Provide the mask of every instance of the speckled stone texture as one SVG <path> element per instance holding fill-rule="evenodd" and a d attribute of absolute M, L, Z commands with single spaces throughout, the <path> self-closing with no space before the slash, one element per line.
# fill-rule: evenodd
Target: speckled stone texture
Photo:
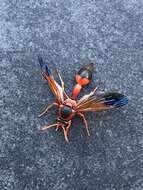
<path fill-rule="evenodd" d="M 143 190 L 143 185 L 143 72 L 143 0 L 137 0 L 26 0 L 1 0 L 0 3 L 0 190 Z M 37 59 L 39 52 L 47 63 L 48 61 L 54 74 L 55 72 L 55 66 L 59 69 L 66 84 L 67 91 L 70 95 L 74 82 L 74 77 L 75 73 L 83 64 L 91 62 L 96 63 L 96 70 L 91 85 L 85 88 L 81 95 L 89 92 L 99 83 L 101 83 L 100 90 L 108 91 L 112 90 L 121 92 L 129 97 L 129 104 L 123 108 L 117 110 L 92 114 L 87 114 L 88 121 L 92 137 L 88 138 L 86 132 L 82 125 L 82 121 L 77 117 L 74 121 L 70 133 L 70 144 L 65 143 L 62 132 L 51 129 L 46 133 L 41 133 L 37 130 L 46 124 L 53 123 L 56 117 L 56 114 L 54 109 L 42 118 L 37 117 L 38 113 L 44 109 L 48 102 L 52 102 L 54 98 L 50 91 L 46 81 L 42 80 Z"/>

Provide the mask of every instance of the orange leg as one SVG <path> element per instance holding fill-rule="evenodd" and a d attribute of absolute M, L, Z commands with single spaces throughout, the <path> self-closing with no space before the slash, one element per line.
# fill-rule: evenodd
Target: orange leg
<path fill-rule="evenodd" d="M 63 126 L 62 126 L 64 133 L 64 135 L 66 142 L 69 142 L 68 137 L 68 132 L 71 125 L 71 120 L 66 128 Z"/>
<path fill-rule="evenodd" d="M 66 97 L 66 98 L 70 98 L 69 97 L 65 91 L 65 85 L 63 80 L 58 70 L 56 68 L 56 71 L 59 77 L 61 84 L 62 89 L 64 94 Z"/>
<path fill-rule="evenodd" d="M 60 126 L 60 123 L 58 123 L 56 129 L 57 132 Z"/>
<path fill-rule="evenodd" d="M 85 125 L 88 136 L 90 136 L 90 134 L 88 126 L 87 121 L 84 115 L 85 114 L 79 113 L 77 114 L 82 118 Z"/>
<path fill-rule="evenodd" d="M 51 124 L 53 125 L 46 126 L 41 129 L 40 130 L 40 131 L 44 131 L 44 132 L 48 129 L 52 127 L 56 127 L 57 126 L 57 122 L 56 124 Z"/>
<path fill-rule="evenodd" d="M 55 103 L 53 103 L 46 107 L 46 109 L 40 114 L 37 116 L 39 117 L 43 116 L 47 111 L 55 105 L 58 106 L 58 104 L 54 102 Z"/>
<path fill-rule="evenodd" d="M 83 101 L 87 100 L 90 96 L 95 95 L 93 94 L 97 91 L 98 87 L 98 86 L 95 88 L 93 88 L 95 89 L 88 94 L 83 96 L 78 102 L 81 103 Z"/>

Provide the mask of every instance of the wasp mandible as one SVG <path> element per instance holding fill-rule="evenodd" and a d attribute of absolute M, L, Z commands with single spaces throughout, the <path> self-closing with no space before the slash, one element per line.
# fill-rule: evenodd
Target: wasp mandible
<path fill-rule="evenodd" d="M 55 102 L 54 102 L 48 106 L 46 108 L 39 116 L 40 117 L 45 114 L 48 110 L 54 106 L 58 107 L 58 113 L 57 122 L 48 126 L 43 127 L 40 131 L 45 131 L 50 128 L 55 127 L 57 131 L 60 128 L 62 128 L 64 135 L 65 140 L 69 143 L 68 137 L 68 133 L 71 126 L 72 121 L 73 117 L 77 115 L 81 117 L 84 123 L 88 136 L 90 136 L 89 128 L 84 114 L 87 112 L 94 112 L 98 111 L 107 110 L 120 107 L 126 105 L 128 102 L 128 98 L 124 95 L 117 92 L 109 92 L 98 95 L 95 94 L 97 89 L 97 87 L 91 92 L 88 94 L 83 96 L 81 99 L 77 100 L 77 96 L 78 96 L 82 88 L 91 82 L 93 72 L 94 68 L 94 64 L 92 63 L 88 64 L 83 67 L 77 72 L 75 77 L 76 83 L 72 91 L 72 95 L 71 96 L 67 95 L 67 94 L 64 87 L 64 83 L 60 74 L 58 70 L 57 71 L 60 81 L 60 85 L 54 78 L 47 63 L 44 62 L 41 56 L 38 56 L 38 60 L 40 64 L 42 72 L 42 75 L 47 81 L 51 90 L 55 97 Z"/>

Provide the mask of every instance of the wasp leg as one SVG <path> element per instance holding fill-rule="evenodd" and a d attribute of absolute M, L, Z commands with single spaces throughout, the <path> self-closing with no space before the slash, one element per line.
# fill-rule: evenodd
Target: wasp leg
<path fill-rule="evenodd" d="M 63 91 L 65 96 L 67 97 L 65 98 L 69 98 L 69 97 L 65 91 L 65 85 L 63 80 L 58 70 L 56 68 L 56 71 L 60 80 L 62 88 Z"/>
<path fill-rule="evenodd" d="M 86 118 L 85 118 L 84 114 L 80 113 L 77 114 L 82 118 L 85 125 L 88 136 L 90 136 L 89 128 L 87 122 Z"/>
<path fill-rule="evenodd" d="M 66 128 L 63 126 L 62 126 L 64 133 L 64 135 L 66 142 L 69 142 L 68 137 L 68 132 L 71 125 L 71 120 Z"/>
<path fill-rule="evenodd" d="M 55 106 L 59 106 L 58 105 L 57 103 L 53 103 L 48 106 L 46 108 L 43 112 L 38 115 L 38 117 L 40 117 L 44 115 L 47 111 L 55 105 Z"/>
<path fill-rule="evenodd" d="M 98 88 L 98 85 L 95 89 L 88 94 L 83 96 L 78 102 L 80 105 L 80 102 L 85 101 L 91 96 L 94 95 L 94 94 Z"/>
<path fill-rule="evenodd" d="M 60 124 L 58 122 L 56 129 L 57 132 L 60 126 Z"/>
<path fill-rule="evenodd" d="M 53 127 L 57 126 L 57 122 L 56 124 L 51 124 L 53 125 L 46 126 L 39 130 L 41 131 L 45 131 L 50 128 Z"/>
<path fill-rule="evenodd" d="M 94 91 L 92 91 L 86 96 L 91 96 L 96 92 L 99 87 L 100 86 L 96 86 L 93 90 Z"/>
<path fill-rule="evenodd" d="M 64 82 L 58 70 L 56 68 L 56 71 L 60 80 L 63 91 L 64 91 L 64 85 L 65 87 Z"/>
<path fill-rule="evenodd" d="M 64 132 L 64 135 L 66 142 L 69 142 L 67 135 L 67 133 L 65 127 L 62 127 Z"/>
<path fill-rule="evenodd" d="M 92 95 L 96 92 L 99 87 L 100 86 L 96 86 L 93 91 L 92 91 L 90 95 Z"/>
<path fill-rule="evenodd" d="M 94 87 L 94 90 L 90 92 L 90 93 L 83 96 L 78 102 L 79 103 L 83 101 L 84 99 L 84 101 L 87 100 L 90 96 L 95 95 L 93 94 L 97 91 L 98 87 L 98 85 L 95 89 Z"/>
<path fill-rule="evenodd" d="M 64 96 L 65 94 L 66 98 L 70 98 L 69 97 L 65 91 L 64 92 Z"/>

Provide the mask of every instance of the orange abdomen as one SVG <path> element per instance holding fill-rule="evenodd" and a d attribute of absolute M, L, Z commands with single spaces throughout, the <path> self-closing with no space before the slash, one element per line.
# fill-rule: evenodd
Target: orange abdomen
<path fill-rule="evenodd" d="M 77 97 L 81 90 L 83 86 L 84 86 L 90 83 L 90 82 L 92 78 L 93 66 L 92 62 L 91 64 L 87 65 L 79 70 L 75 77 L 77 83 L 73 89 L 72 96 L 73 100 L 74 99 Z"/>

